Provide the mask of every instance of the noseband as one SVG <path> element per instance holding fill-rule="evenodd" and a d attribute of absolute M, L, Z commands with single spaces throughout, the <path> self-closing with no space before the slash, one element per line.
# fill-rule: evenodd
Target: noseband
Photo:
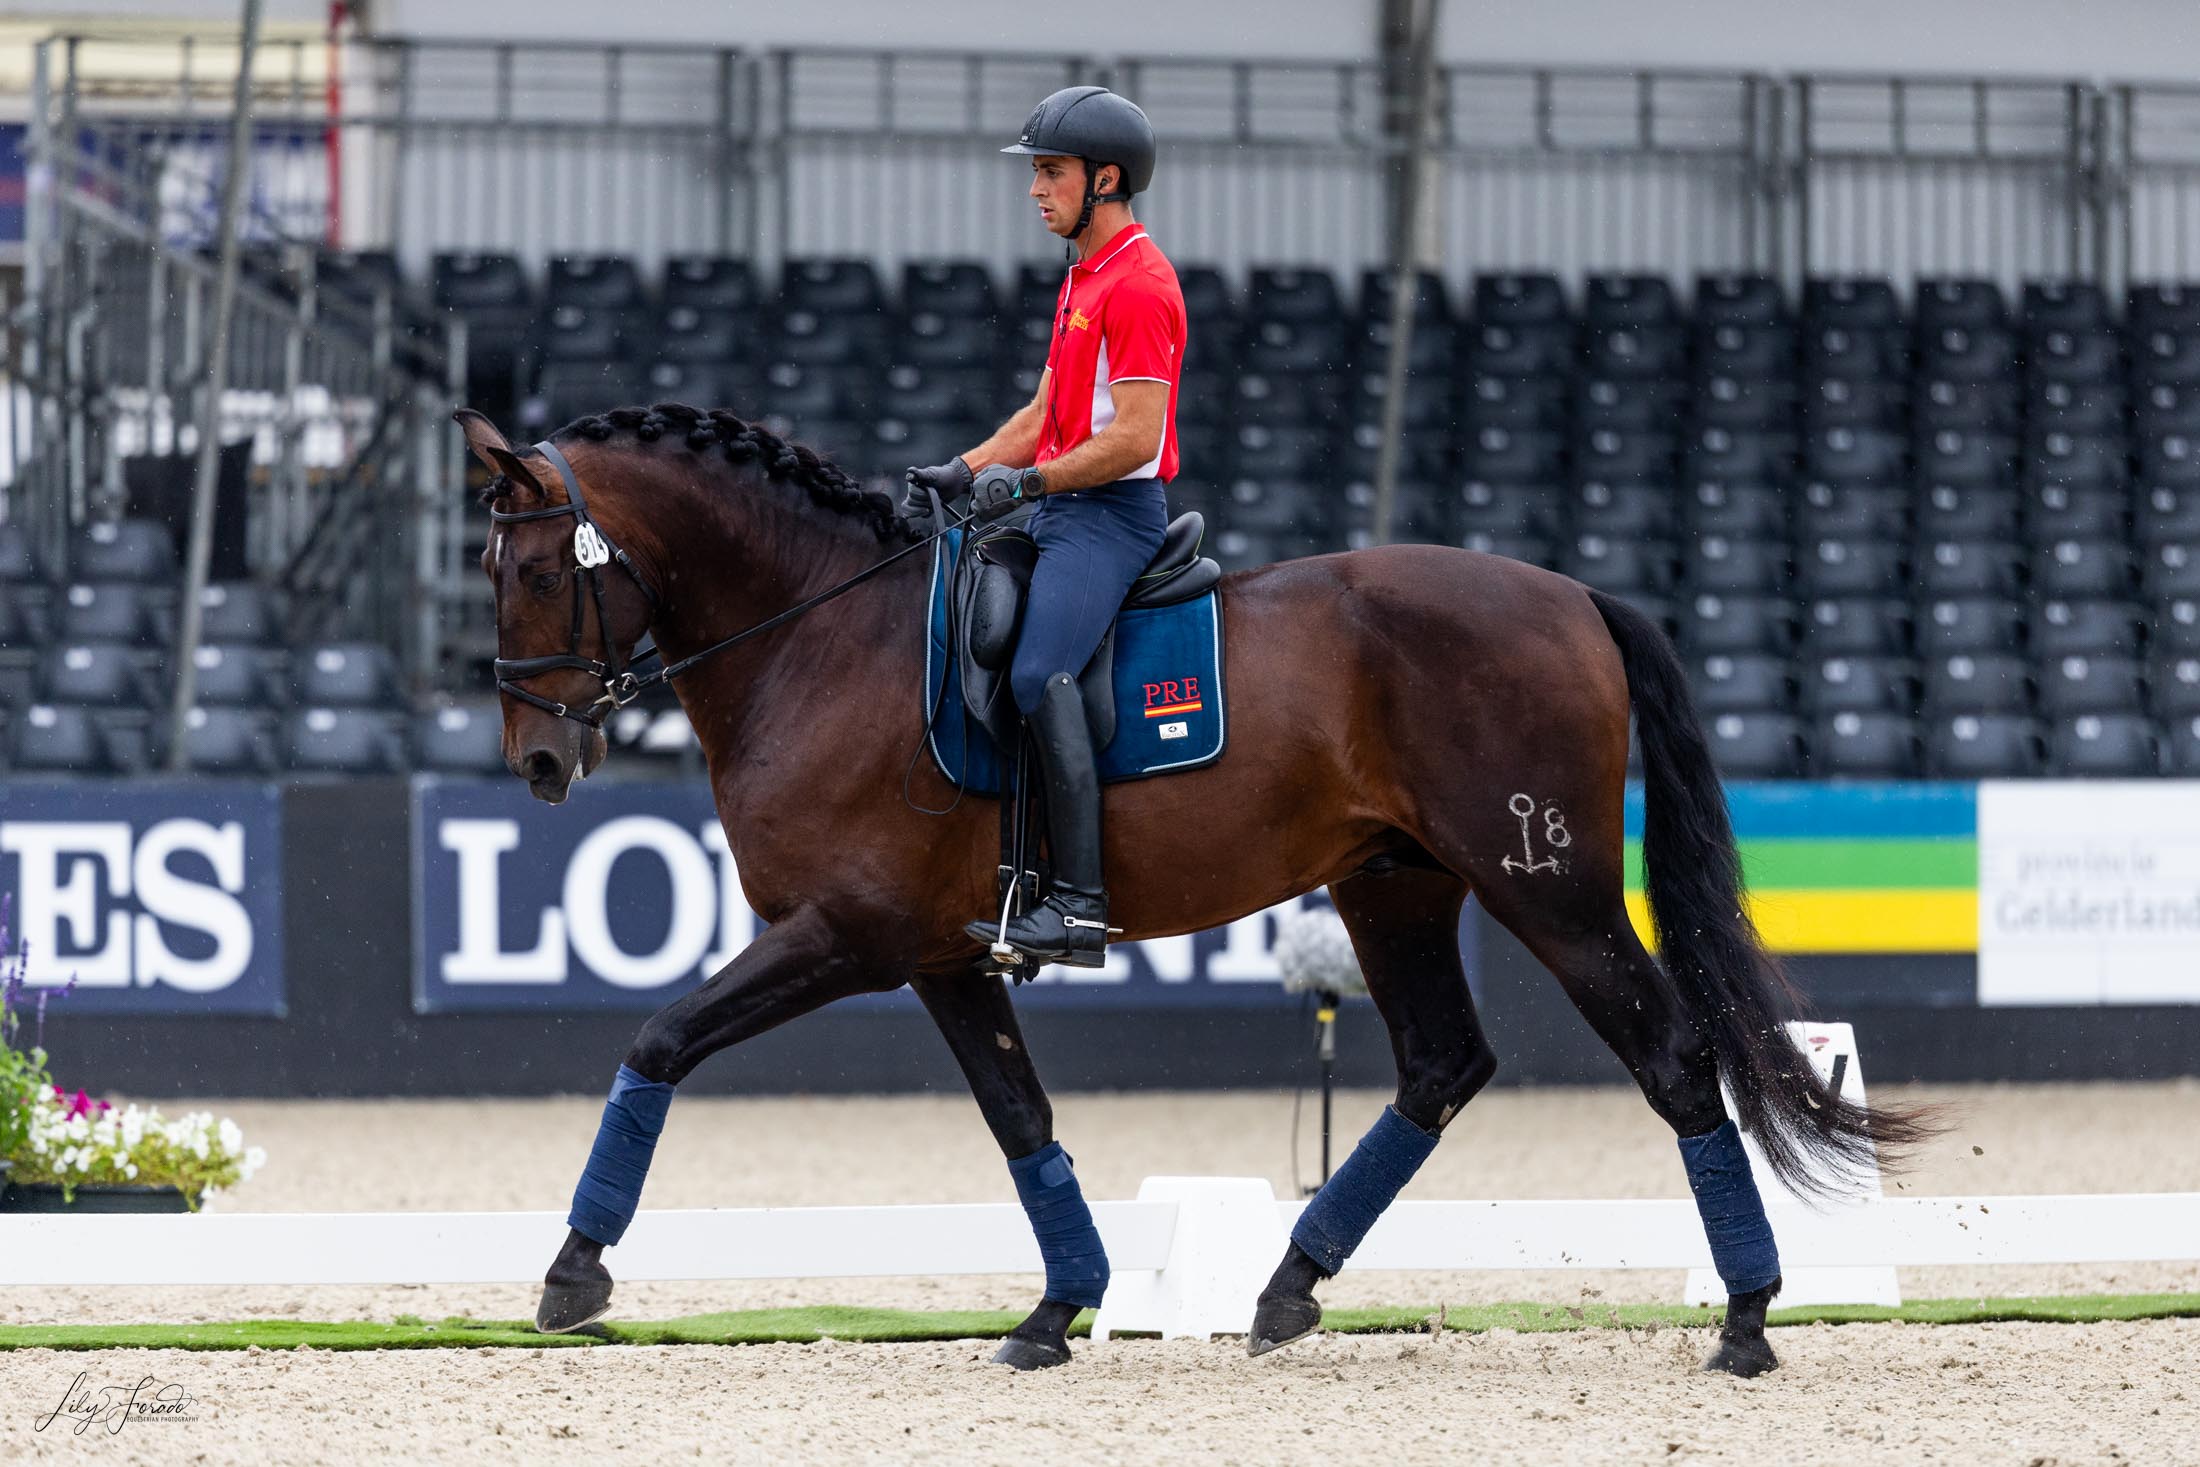
<path fill-rule="evenodd" d="M 556 470 L 569 497 L 566 504 L 525 511 L 489 510 L 494 523 L 517 523 L 574 515 L 573 550 L 578 571 L 574 578 L 569 651 L 522 659 L 495 658 L 493 666 L 497 690 L 550 714 L 599 729 L 611 714 L 657 683 L 667 683 L 700 662 L 747 639 L 777 627 L 863 583 L 906 556 L 927 547 L 950 529 L 968 523 L 972 513 L 950 520 L 935 494 L 932 498 L 936 530 L 859 573 L 754 626 L 731 635 L 679 661 L 642 674 L 635 668 L 660 654 L 653 648 L 641 653 L 631 666 L 621 653 L 610 624 L 598 568 L 615 561 L 633 581 L 649 605 L 652 624 L 664 610 L 661 600 L 623 549 L 615 545 L 590 518 L 578 480 L 561 451 L 548 439 L 532 445 Z M 586 708 L 579 709 L 538 696 L 518 684 L 546 672 L 579 669 L 600 681 L 604 692 Z M 593 603 L 605 657 L 598 659 L 582 655 L 587 607 Z"/>

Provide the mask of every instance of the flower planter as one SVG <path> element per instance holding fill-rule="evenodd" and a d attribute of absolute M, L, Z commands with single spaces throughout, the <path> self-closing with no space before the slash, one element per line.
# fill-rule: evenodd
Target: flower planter
<path fill-rule="evenodd" d="M 61 1184 L 47 1182 L 15 1182 L 0 1190 L 0 1213 L 181 1213 L 193 1210 L 183 1189 L 173 1186 L 134 1184 L 82 1183 L 73 1187 L 73 1200 L 65 1200 Z"/>

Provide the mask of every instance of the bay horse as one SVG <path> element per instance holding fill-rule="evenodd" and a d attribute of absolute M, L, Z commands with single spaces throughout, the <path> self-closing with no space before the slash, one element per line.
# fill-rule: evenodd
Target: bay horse
<path fill-rule="evenodd" d="M 1469 891 L 1548 968 L 1677 1137 L 1730 1303 L 1712 1368 L 1748 1375 L 1775 1365 L 1762 1325 L 1779 1276 L 1770 1230 L 1720 1087 L 1778 1175 L 1802 1188 L 1925 1134 L 1917 1113 L 1852 1107 L 1820 1081 L 1781 1027 L 1799 1000 L 1749 924 L 1725 799 L 1675 651 L 1657 625 L 1616 599 L 1524 563 L 1453 548 L 1401 544 L 1230 573 L 1221 583 L 1231 743 L 1213 765 L 1105 790 L 1106 869 L 1127 940 L 1207 930 L 1326 885 L 1346 925 L 1397 1060 L 1396 1102 L 1312 1203 L 1248 1325 L 1254 1355 L 1310 1333 L 1321 1319 L 1314 1295 L 1496 1067 L 1464 975 L 1456 928 Z M 995 1358 L 1024 1369 L 1068 1361 L 1067 1326 L 1105 1287 L 1106 1263 L 1004 983 L 978 973 L 982 952 L 963 923 L 997 907 L 998 809 L 974 798 L 939 816 L 953 789 L 926 758 L 905 800 L 902 782 L 923 721 L 929 552 L 895 504 L 807 450 L 730 413 L 665 404 L 581 418 L 532 449 L 516 449 L 478 412 L 457 414 L 469 447 L 494 476 L 483 496 L 495 517 L 482 565 L 494 588 L 506 764 L 551 804 L 607 757 L 601 719 L 645 632 L 668 665 L 695 657 L 672 683 L 705 755 L 713 797 L 749 905 L 770 924 L 726 967 L 646 1020 L 625 1060 L 575 1202 L 574 1226 L 546 1274 L 539 1327 L 573 1329 L 608 1311 L 613 1281 L 601 1255 L 630 1219 L 672 1088 L 716 1052 L 845 996 L 911 986 L 942 1033 L 1015 1177 L 1047 1259 L 1048 1292 Z M 1662 963 L 1639 942 L 1623 900 L 1623 809 L 1631 712 L 1644 756 L 1647 893 Z M 781 618 L 900 552 L 868 585 Z"/>

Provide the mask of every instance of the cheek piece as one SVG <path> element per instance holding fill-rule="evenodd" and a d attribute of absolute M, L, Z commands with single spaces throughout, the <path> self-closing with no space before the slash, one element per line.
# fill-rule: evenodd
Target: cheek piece
<path fill-rule="evenodd" d="M 622 1063 L 609 1093 L 595 1142 L 575 1192 L 568 1220 L 569 1226 L 597 1243 L 609 1246 L 619 1243 L 639 1206 L 640 1193 L 676 1087 L 671 1084 L 650 1081 Z"/>

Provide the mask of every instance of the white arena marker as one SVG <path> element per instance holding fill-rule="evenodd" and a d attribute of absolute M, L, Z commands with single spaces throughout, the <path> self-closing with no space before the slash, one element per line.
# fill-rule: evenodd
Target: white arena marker
<path fill-rule="evenodd" d="M 1775 1239 L 1782 1249 L 1783 1285 L 1774 1307 L 1796 1307 L 1833 1304 L 1900 1305 L 1898 1278 L 1892 1266 L 1844 1267 L 1790 1266 L 1786 1233 L 1778 1226 L 1777 1212 L 1784 1207 L 1811 1209 L 1834 1219 L 1852 1216 L 1860 1206 L 1884 1196 L 1876 1166 L 1845 1179 L 1844 1196 L 1823 1200 L 1800 1198 L 1774 1174 L 1754 1139 L 1745 1133 L 1742 1140 L 1762 1197 L 1775 1218 Z M 1840 1095 L 1854 1105 L 1865 1106 L 1866 1100 L 1854 1031 L 1848 1023 L 1797 1022 L 1785 1026 L 1821 1078 L 1837 1088 Z M 1685 1304 L 1723 1305 L 1727 1293 L 1713 1269 L 1692 1268 L 1683 1287 Z M 1730 1094 L 1725 1096 L 1730 1115 L 1734 1112 Z"/>

